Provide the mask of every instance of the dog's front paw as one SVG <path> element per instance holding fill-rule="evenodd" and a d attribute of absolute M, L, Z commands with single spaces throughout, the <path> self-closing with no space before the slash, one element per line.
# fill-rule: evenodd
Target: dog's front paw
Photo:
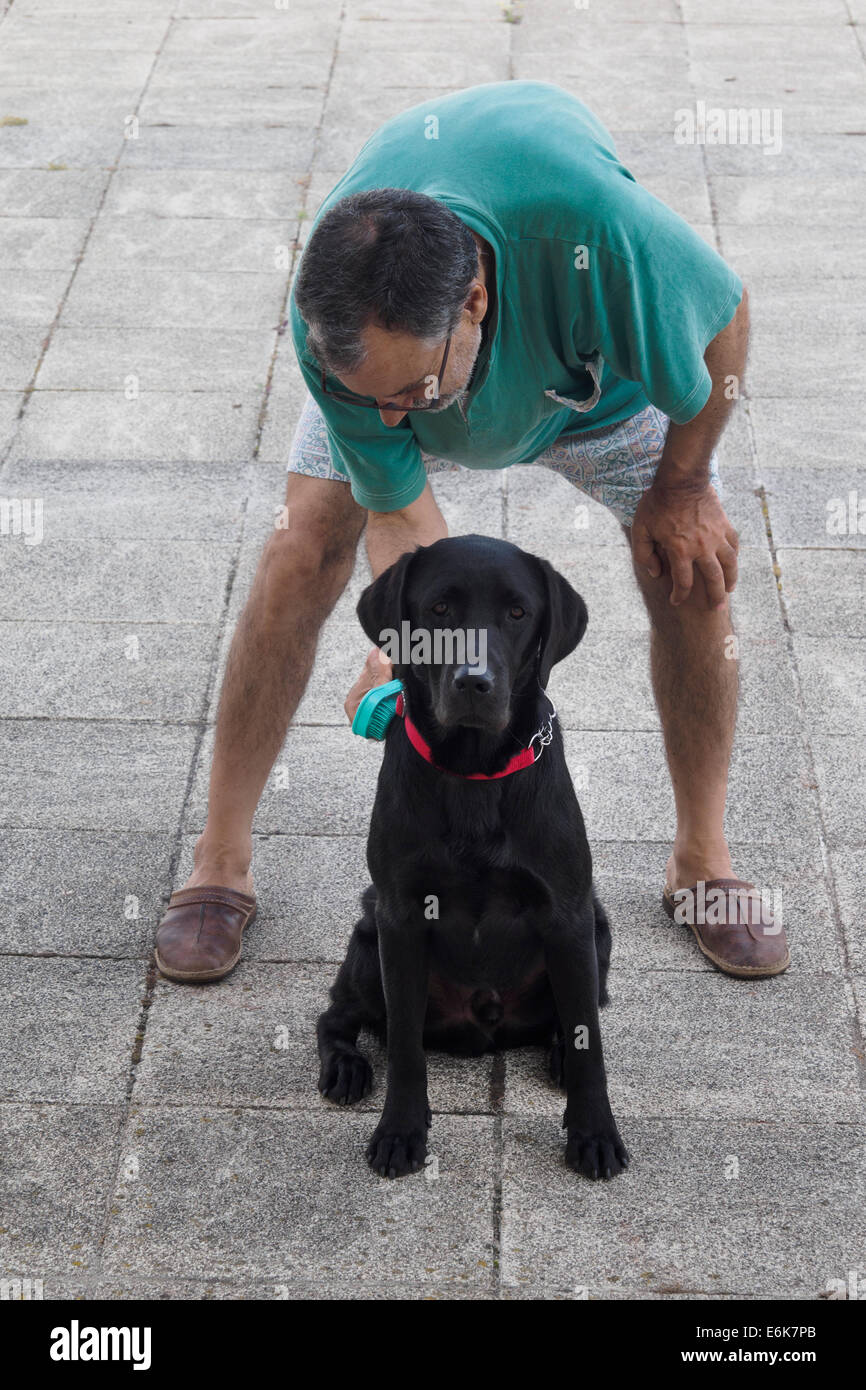
<path fill-rule="evenodd" d="M 334 1053 L 322 1062 L 319 1080 L 319 1091 L 324 1098 L 334 1103 L 345 1105 L 355 1104 L 371 1091 L 373 1079 L 372 1067 L 366 1057 L 358 1051 Z"/>
<path fill-rule="evenodd" d="M 365 1154 L 372 1169 L 382 1177 L 395 1178 L 419 1171 L 423 1166 L 427 1154 L 426 1131 L 430 1121 L 430 1113 L 428 1109 L 426 1126 L 422 1128 L 389 1124 L 383 1121 L 378 1125 L 372 1136 Z"/>
<path fill-rule="evenodd" d="M 610 1126 L 591 1132 L 575 1127 L 569 1127 L 565 1156 L 567 1165 L 590 1180 L 609 1179 L 622 1173 L 629 1165 L 630 1157 L 617 1131 L 615 1124 L 611 1122 Z"/>

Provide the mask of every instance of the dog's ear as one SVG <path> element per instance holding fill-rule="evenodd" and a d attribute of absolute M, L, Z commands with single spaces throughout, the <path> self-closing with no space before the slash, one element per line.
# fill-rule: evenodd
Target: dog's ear
<path fill-rule="evenodd" d="M 574 650 L 584 635 L 588 619 L 587 609 L 583 599 L 562 575 L 558 573 L 548 561 L 535 557 L 543 578 L 546 594 L 545 612 L 540 635 L 539 654 L 539 680 L 542 688 L 546 688 L 552 668 Z"/>
<path fill-rule="evenodd" d="M 402 555 L 363 591 L 356 609 L 357 616 L 367 637 L 377 646 L 382 646 L 381 634 L 389 628 L 399 634 L 405 608 L 407 575 L 416 552 L 411 550 Z"/>

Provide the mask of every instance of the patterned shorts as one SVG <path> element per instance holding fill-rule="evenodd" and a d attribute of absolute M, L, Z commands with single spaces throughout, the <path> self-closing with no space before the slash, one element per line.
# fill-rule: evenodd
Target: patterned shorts
<path fill-rule="evenodd" d="M 669 422 L 669 418 L 651 404 L 638 414 L 614 425 L 572 436 L 561 435 L 532 465 L 551 469 L 612 512 L 623 525 L 630 526 L 640 498 L 652 483 L 661 458 Z M 332 465 L 324 419 L 312 396 L 308 395 L 292 440 L 287 471 L 344 482 L 349 480 Z M 463 466 L 421 451 L 427 474 L 453 470 Z M 712 454 L 709 479 L 721 498 L 722 491 L 716 455 Z"/>

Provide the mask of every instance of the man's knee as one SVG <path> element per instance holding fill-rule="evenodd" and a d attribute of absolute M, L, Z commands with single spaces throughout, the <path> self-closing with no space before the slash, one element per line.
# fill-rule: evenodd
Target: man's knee
<path fill-rule="evenodd" d="M 262 551 L 255 582 L 267 609 L 284 615 L 289 595 L 293 606 L 298 603 L 306 605 L 310 613 L 326 614 L 332 608 L 351 575 L 358 543 L 367 514 L 352 498 L 348 486 L 339 482 L 290 475 L 285 504 L 278 513 L 275 526 Z"/>
<path fill-rule="evenodd" d="M 693 570 L 693 584 L 687 598 L 677 605 L 671 605 L 670 600 L 673 582 L 666 556 L 661 556 L 662 572 L 657 578 L 650 575 L 645 566 L 637 564 L 632 553 L 632 561 L 635 575 L 653 625 L 675 626 L 685 623 L 703 625 L 710 624 L 714 627 L 724 628 L 730 626 L 730 611 L 729 596 L 725 595 L 725 607 L 718 609 L 711 606 L 702 574 L 696 565 Z M 624 524 L 622 528 L 631 549 L 631 529 Z"/>

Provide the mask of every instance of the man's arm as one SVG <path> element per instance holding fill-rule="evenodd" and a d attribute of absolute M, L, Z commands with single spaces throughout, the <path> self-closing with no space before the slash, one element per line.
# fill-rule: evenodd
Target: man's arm
<path fill-rule="evenodd" d="M 745 368 L 749 326 L 748 299 L 746 289 L 731 321 L 708 345 L 703 357 L 712 381 L 711 393 L 703 409 L 686 424 L 670 423 L 662 458 L 653 483 L 637 507 L 632 528 L 632 547 L 635 558 L 655 579 L 663 573 L 662 554 L 668 560 L 673 581 L 670 602 L 675 605 L 685 602 L 693 589 L 695 566 L 705 582 L 709 607 L 721 607 L 737 581 L 737 536 L 709 482 L 709 460 L 733 405 L 730 389 L 731 378 L 741 385 Z"/>
<path fill-rule="evenodd" d="M 428 480 L 423 491 L 416 500 L 404 508 L 389 512 L 368 512 L 366 544 L 373 577 L 377 577 L 404 553 L 447 536 L 447 526 L 435 500 Z"/>
<path fill-rule="evenodd" d="M 368 512 L 366 543 L 373 577 L 376 578 L 405 552 L 429 544 L 447 535 L 447 526 L 435 500 L 428 480 L 423 493 L 405 509 L 387 513 Z M 372 688 L 390 681 L 393 677 L 392 665 L 381 650 L 374 647 L 369 653 L 361 674 L 349 691 L 343 706 L 348 718 L 352 720 L 362 697 Z"/>

